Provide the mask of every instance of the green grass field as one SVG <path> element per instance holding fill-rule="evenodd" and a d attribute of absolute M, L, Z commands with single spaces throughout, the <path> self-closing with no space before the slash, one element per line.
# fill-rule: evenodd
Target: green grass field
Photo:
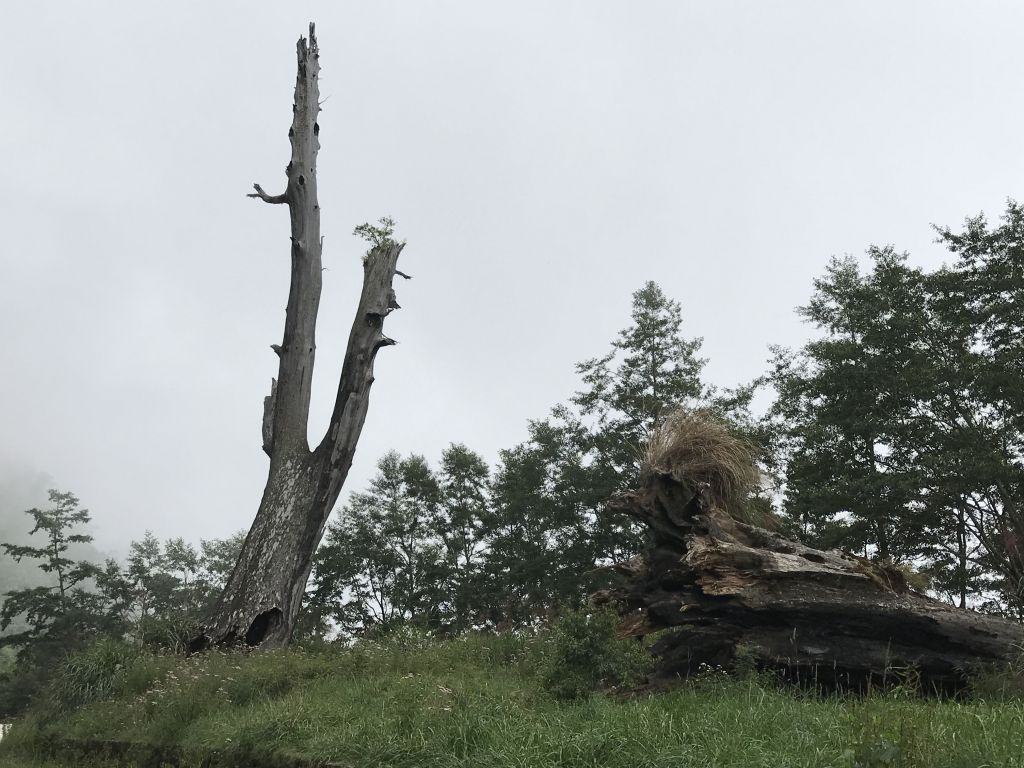
<path fill-rule="evenodd" d="M 537 641 L 496 637 L 472 637 L 443 643 L 412 638 L 315 652 L 211 653 L 191 658 L 145 655 L 121 658 L 110 652 L 96 664 L 111 671 L 106 675 L 86 665 L 58 680 L 54 699 L 42 702 L 0 745 L 0 764 L 8 768 L 40 768 L 74 764 L 48 752 L 57 739 L 102 739 L 179 746 L 198 763 L 216 752 L 218 764 L 256 766 L 273 755 L 297 755 L 347 766 L 453 766 L 542 768 L 546 766 L 714 766 L 739 768 L 801 766 L 914 766 L 939 767 L 1024 766 L 1024 705 L 1019 702 L 961 702 L 922 700 L 903 690 L 859 698 L 825 698 L 789 690 L 758 676 L 737 680 L 715 672 L 669 693 L 628 697 L 599 695 L 579 703 L 559 703 L 543 691 L 537 680 Z"/>

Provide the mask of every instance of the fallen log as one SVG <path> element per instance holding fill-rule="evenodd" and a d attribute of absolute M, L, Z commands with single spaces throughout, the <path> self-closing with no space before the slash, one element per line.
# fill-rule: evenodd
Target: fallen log
<path fill-rule="evenodd" d="M 962 690 L 978 670 L 1011 661 L 1024 649 L 1024 627 L 1019 623 L 954 607 L 913 590 L 899 568 L 839 551 L 817 551 L 764 528 L 736 520 L 723 508 L 720 470 L 693 474 L 687 468 L 649 461 L 642 478 L 642 488 L 609 502 L 609 511 L 629 514 L 647 525 L 649 537 L 645 555 L 615 568 L 627 577 L 626 586 L 598 594 L 598 601 L 615 601 L 625 615 L 619 634 L 637 637 L 667 630 L 651 648 L 657 660 L 653 682 L 665 683 L 689 676 L 704 666 L 729 668 L 742 655 L 761 668 L 779 670 L 787 677 L 827 689 L 858 690 L 910 677 L 924 690 L 948 694 Z"/>

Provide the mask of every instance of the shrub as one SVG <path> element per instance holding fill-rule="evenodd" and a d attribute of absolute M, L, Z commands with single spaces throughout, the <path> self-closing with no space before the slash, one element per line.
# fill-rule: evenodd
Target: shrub
<path fill-rule="evenodd" d="M 560 700 L 577 700 L 587 698 L 598 688 L 633 685 L 642 680 L 651 663 L 651 658 L 643 644 L 630 640 L 619 640 L 614 636 L 619 617 L 612 608 L 574 610 L 567 613 L 550 630 L 542 642 L 540 669 L 541 682 L 544 689 Z"/>
<path fill-rule="evenodd" d="M 514 667 L 527 658 L 533 635 L 528 632 L 511 630 L 499 633 L 472 635 L 467 636 L 467 643 L 471 642 L 477 646 L 479 656 L 489 664 L 499 667 Z"/>
<path fill-rule="evenodd" d="M 49 671 L 42 666 L 22 663 L 16 666 L 8 672 L 0 673 L 0 721 L 11 719 L 18 716 L 28 708 L 33 700 L 46 685 L 50 677 Z"/>
<path fill-rule="evenodd" d="M 170 613 L 166 615 L 148 615 L 141 617 L 134 631 L 139 643 L 146 649 L 155 652 L 185 653 L 189 645 L 189 640 L 199 634 L 199 623 L 196 618 L 185 613 L 180 614 Z"/>
<path fill-rule="evenodd" d="M 65 711 L 76 708 L 84 704 L 113 696 L 123 689 L 129 669 L 140 655 L 139 649 L 121 640 L 111 639 L 101 639 L 82 651 L 67 658 L 60 667 L 47 690 L 47 703 L 54 711 Z"/>
<path fill-rule="evenodd" d="M 1024 700 L 1024 648 L 1021 648 L 1013 658 L 1000 664 L 991 665 L 982 669 L 971 679 L 971 693 L 975 698 L 987 701 L 1003 702 L 1017 700 Z"/>

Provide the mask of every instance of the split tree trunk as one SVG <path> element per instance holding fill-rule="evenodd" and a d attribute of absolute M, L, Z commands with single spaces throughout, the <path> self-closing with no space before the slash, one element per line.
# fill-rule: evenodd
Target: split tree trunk
<path fill-rule="evenodd" d="M 191 650 L 242 642 L 250 646 L 280 647 L 288 644 L 311 568 L 312 558 L 351 465 L 367 410 L 375 356 L 379 348 L 395 343 L 382 333 L 384 318 L 398 306 L 392 285 L 402 245 L 388 241 L 374 248 L 365 258 L 362 292 L 348 342 L 335 404 L 326 436 L 312 451 L 306 438 L 315 350 L 315 328 L 321 291 L 321 241 L 316 169 L 319 127 L 318 47 L 312 23 L 308 41 L 301 37 L 297 45 L 298 69 L 289 137 L 292 155 L 287 167 L 287 187 L 283 195 L 269 195 L 257 184 L 251 197 L 289 207 L 291 226 L 291 276 L 283 342 L 272 347 L 279 357 L 279 373 L 264 404 L 263 448 L 270 457 L 269 475 L 260 506 L 233 571 L 209 621 L 191 644 Z"/>
<path fill-rule="evenodd" d="M 901 670 L 912 670 L 924 690 L 951 693 L 964 687 L 973 672 L 986 665 L 1009 661 L 1022 651 L 1024 625 L 960 609 L 911 590 L 901 570 L 837 551 L 819 551 L 786 539 L 770 531 L 736 521 L 713 504 L 706 489 L 695 493 L 669 476 L 654 473 L 642 490 L 624 495 L 609 504 L 610 510 L 624 512 L 646 522 L 650 536 L 647 554 L 616 569 L 630 578 L 627 587 L 598 594 L 598 601 L 615 601 L 628 614 L 621 628 L 622 636 L 639 636 L 670 629 L 651 647 L 657 659 L 655 682 L 672 682 L 698 671 L 702 665 L 729 667 L 742 652 L 760 667 L 782 670 L 789 677 L 827 688 L 858 690 L 898 678 Z"/>

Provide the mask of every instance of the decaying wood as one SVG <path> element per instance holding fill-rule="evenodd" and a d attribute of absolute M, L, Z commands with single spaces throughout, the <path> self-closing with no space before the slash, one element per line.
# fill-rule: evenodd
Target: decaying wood
<path fill-rule="evenodd" d="M 761 667 L 782 670 L 787 676 L 830 688 L 859 689 L 909 672 L 928 690 L 951 692 L 961 689 L 976 669 L 1012 659 L 1024 646 L 1024 625 L 954 607 L 912 590 L 900 569 L 841 552 L 814 550 L 764 529 L 736 521 L 714 503 L 706 486 L 693 490 L 665 473 L 650 473 L 642 490 L 624 495 L 610 503 L 610 510 L 630 514 L 649 526 L 649 546 L 644 556 L 619 567 L 627 580 L 627 587 L 598 595 L 599 600 L 615 600 L 626 615 L 620 631 L 623 636 L 641 636 L 669 629 L 652 647 L 657 658 L 656 679 L 665 682 L 686 677 L 705 665 L 730 667 L 740 651 Z"/>
<path fill-rule="evenodd" d="M 279 360 L 279 371 L 263 404 L 263 448 L 270 457 L 269 473 L 261 504 L 233 571 L 210 619 L 191 645 L 192 650 L 235 642 L 272 647 L 288 644 L 311 567 L 312 556 L 350 468 L 367 411 L 375 357 L 379 348 L 395 343 L 383 334 L 384 319 L 398 306 L 392 284 L 402 245 L 387 240 L 370 251 L 364 260 L 363 290 L 351 329 L 332 416 L 324 439 L 312 451 L 306 439 L 315 351 L 315 329 L 321 292 L 322 252 L 316 166 L 319 143 L 319 57 L 315 30 L 311 23 L 308 40 L 301 37 L 297 45 L 298 68 L 289 138 L 292 153 L 287 168 L 287 187 L 281 195 L 268 195 L 258 183 L 250 197 L 289 207 L 291 230 L 291 275 L 283 342 L 271 346 Z"/>

